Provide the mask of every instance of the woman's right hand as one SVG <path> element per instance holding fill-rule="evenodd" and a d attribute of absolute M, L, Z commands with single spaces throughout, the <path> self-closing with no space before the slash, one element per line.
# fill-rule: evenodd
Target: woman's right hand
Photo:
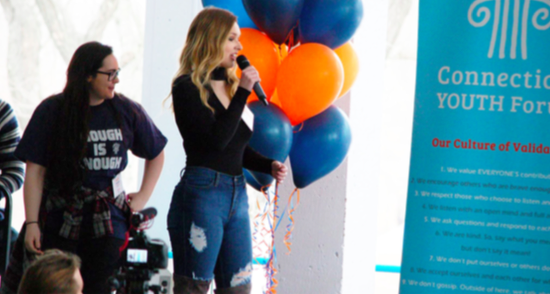
<path fill-rule="evenodd" d="M 239 86 L 251 92 L 253 87 L 256 82 L 260 82 L 260 79 L 258 71 L 252 66 L 249 66 L 242 70 L 242 74 L 240 80 Z"/>
<path fill-rule="evenodd" d="M 41 236 L 41 232 L 39 227 L 37 223 L 32 223 L 27 225 L 26 224 L 25 242 L 25 246 L 27 250 L 33 253 L 37 254 L 41 254 L 44 253 L 40 250 L 41 248 L 41 242 L 40 240 Z"/>

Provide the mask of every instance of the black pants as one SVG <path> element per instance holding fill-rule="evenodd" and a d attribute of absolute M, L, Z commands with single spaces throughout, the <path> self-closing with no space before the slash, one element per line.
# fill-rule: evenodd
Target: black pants
<path fill-rule="evenodd" d="M 119 256 L 120 258 L 119 248 L 126 242 L 120 238 L 106 237 L 94 239 L 90 238 L 84 238 L 78 241 L 67 239 L 51 233 L 44 233 L 42 246 L 43 250 L 54 248 L 77 254 L 82 260 L 81 272 L 84 284 L 83 294 L 107 294 L 111 292 L 110 286 L 108 280 L 119 266 Z"/>

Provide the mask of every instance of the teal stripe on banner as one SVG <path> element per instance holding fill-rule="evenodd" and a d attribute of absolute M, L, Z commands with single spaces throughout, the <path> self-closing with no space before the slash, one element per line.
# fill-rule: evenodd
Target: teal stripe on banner
<path fill-rule="evenodd" d="M 400 273 L 401 267 L 401 266 L 383 265 L 376 265 L 375 270 L 377 272 L 381 272 L 396 273 Z"/>

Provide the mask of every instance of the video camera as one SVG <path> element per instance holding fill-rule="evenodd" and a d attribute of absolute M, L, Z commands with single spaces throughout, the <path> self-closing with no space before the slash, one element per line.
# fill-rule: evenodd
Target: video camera
<path fill-rule="evenodd" d="M 150 239 L 144 232 L 151 220 L 156 216 L 157 212 L 156 208 L 148 208 L 133 214 L 130 221 L 130 238 L 127 246 L 122 253 L 121 258 L 121 266 L 117 272 L 110 280 L 113 287 L 117 290 L 117 294 L 146 294 L 150 290 L 156 294 L 163 293 L 168 293 L 167 284 L 149 286 L 149 281 L 153 275 L 159 272 L 158 269 L 166 269 L 168 265 L 168 247 L 165 242 L 159 239 Z"/>

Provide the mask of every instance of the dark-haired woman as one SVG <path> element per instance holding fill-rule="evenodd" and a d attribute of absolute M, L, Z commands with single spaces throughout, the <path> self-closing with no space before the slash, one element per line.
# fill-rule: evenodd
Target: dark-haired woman
<path fill-rule="evenodd" d="M 36 109 L 16 151 L 16 156 L 27 163 L 27 168 L 24 187 L 24 197 L 26 217 L 24 240 L 25 247 L 30 253 L 41 254 L 45 249 L 54 248 L 76 253 L 82 260 L 82 274 L 85 286 L 84 293 L 109 293 L 110 289 L 107 280 L 116 268 L 119 255 L 119 249 L 124 243 L 128 217 L 131 210 L 135 211 L 143 209 L 160 175 L 164 159 L 163 150 L 167 140 L 156 127 L 140 105 L 113 91 L 118 80 L 119 66 L 111 48 L 97 42 L 89 42 L 80 46 L 73 55 L 67 71 L 67 82 L 63 92 L 46 99 Z M 127 150 L 131 150 L 136 156 L 146 159 L 142 184 L 139 192 L 126 195 L 120 183 L 120 174 L 127 165 Z"/>

